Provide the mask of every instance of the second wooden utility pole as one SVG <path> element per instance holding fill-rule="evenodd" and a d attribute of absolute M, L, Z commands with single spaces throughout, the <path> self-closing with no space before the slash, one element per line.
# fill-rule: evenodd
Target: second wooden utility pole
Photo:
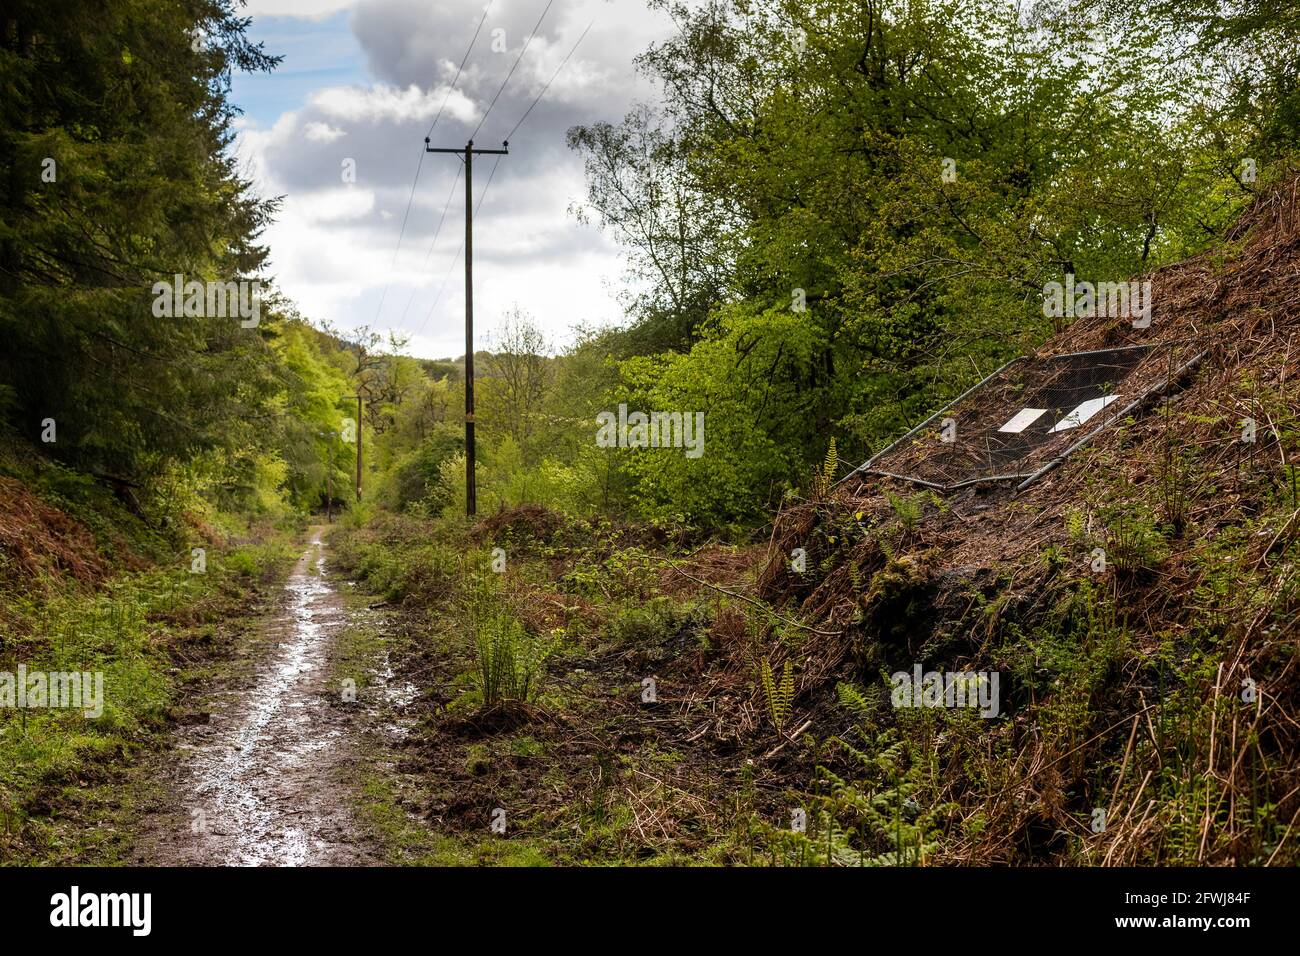
<path fill-rule="evenodd" d="M 425 143 L 426 152 L 455 154 L 461 157 L 465 168 L 465 240 L 464 245 L 465 267 L 465 418 L 467 515 L 473 517 L 476 513 L 474 387 L 472 240 L 473 202 L 472 197 L 472 160 L 475 155 L 508 155 L 508 142 L 503 142 L 502 149 L 475 149 L 471 139 L 464 148 L 432 148 L 427 137 Z"/>
<path fill-rule="evenodd" d="M 357 404 L 357 417 L 355 425 L 356 460 L 356 494 L 359 502 L 362 495 L 362 431 L 363 397 L 359 391 L 355 396 L 349 395 L 340 396 L 340 401 L 350 401 L 355 397 Z M 343 441 L 347 441 L 346 434 Z"/>

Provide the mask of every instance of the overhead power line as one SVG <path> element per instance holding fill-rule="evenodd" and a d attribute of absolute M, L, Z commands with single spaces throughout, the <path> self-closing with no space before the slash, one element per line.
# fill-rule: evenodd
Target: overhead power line
<path fill-rule="evenodd" d="M 572 56 L 595 22 L 594 18 L 586 27 L 537 96 L 506 137 L 506 141 L 512 139 L 514 134 L 527 118 L 538 104 L 558 75 Z"/>
<path fill-rule="evenodd" d="M 554 0 L 548 0 L 546 5 L 533 30 L 525 42 L 500 87 L 490 102 L 488 107 L 481 118 L 478 125 L 469 137 L 471 142 L 481 129 L 488 116 L 510 80 L 541 25 Z"/>
<path fill-rule="evenodd" d="M 377 322 L 385 303 L 404 236 L 418 183 L 425 153 L 422 148 L 419 157 L 399 230 L 399 234 L 390 266 L 389 275 L 376 310 L 373 322 Z M 466 49 L 452 82 L 447 88 L 442 102 L 426 135 L 426 140 L 432 133 L 442 115 L 451 94 L 456 86 L 479 35 L 493 0 L 489 0 L 484 9 L 478 25 Z"/>
<path fill-rule="evenodd" d="M 434 120 L 426 134 L 426 139 L 431 135 L 441 116 L 451 94 L 460 78 L 469 56 L 475 44 L 492 4 L 492 0 L 484 7 L 482 15 L 452 82 L 448 88 Z"/>
<path fill-rule="evenodd" d="M 463 240 L 442 278 L 434 300 L 415 334 L 416 337 L 421 333 L 438 305 L 450 276 L 465 249 Z M 474 206 L 474 215 L 476 219 L 491 184 L 500 161 L 500 156 L 496 156 L 483 190 Z"/>
<path fill-rule="evenodd" d="M 449 191 L 436 229 L 422 264 L 421 270 L 427 267 L 446 219 L 450 204 L 454 195 L 462 171 L 458 168 Z M 400 326 L 412 303 L 417 290 L 413 287 L 397 324 Z"/>
<path fill-rule="evenodd" d="M 567 64 L 594 24 L 594 18 L 583 31 L 532 103 L 512 128 L 507 139 L 511 138 L 539 103 L 559 74 Z M 441 280 L 434 299 L 415 335 L 420 335 L 439 304 L 451 273 L 464 249 L 463 241 Z M 494 178 L 501 157 L 497 156 L 483 190 L 474 207 L 474 214 L 476 218 Z M 445 220 L 447 210 L 445 206 L 441 217 Z M 440 219 L 439 232 L 443 223 Z"/>

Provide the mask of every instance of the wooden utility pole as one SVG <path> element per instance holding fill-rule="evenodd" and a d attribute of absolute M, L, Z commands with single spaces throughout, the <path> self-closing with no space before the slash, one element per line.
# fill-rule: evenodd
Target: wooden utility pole
<path fill-rule="evenodd" d="M 329 431 L 319 433 L 321 437 L 329 436 L 330 442 L 330 451 L 327 463 L 327 521 L 332 524 L 332 471 L 335 458 L 335 441 L 337 434 L 333 429 Z"/>
<path fill-rule="evenodd" d="M 473 203 L 472 196 L 472 160 L 474 155 L 508 155 L 508 142 L 503 142 L 502 149 L 474 149 L 472 139 L 463 148 L 432 148 L 427 137 L 425 143 L 426 152 L 454 154 L 462 158 L 465 169 L 465 241 L 464 245 L 465 267 L 465 422 L 467 515 L 473 517 L 476 513 L 474 387 L 472 240 Z"/>
<path fill-rule="evenodd" d="M 340 400 L 350 401 L 355 397 L 357 404 L 357 413 L 355 438 L 356 444 L 356 494 L 359 502 L 362 496 L 362 427 L 363 397 L 359 392 L 355 396 L 347 395 L 341 396 Z"/>

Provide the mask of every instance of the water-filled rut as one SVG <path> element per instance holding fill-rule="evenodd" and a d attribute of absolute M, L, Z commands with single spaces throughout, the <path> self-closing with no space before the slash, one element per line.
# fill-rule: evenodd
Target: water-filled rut
<path fill-rule="evenodd" d="M 174 803 L 151 821 L 137 843 L 137 858 L 143 863 L 221 865 L 351 865 L 374 862 L 354 820 L 349 770 L 355 768 L 364 704 L 343 702 L 341 687 L 329 687 L 329 657 L 335 636 L 350 622 L 350 611 L 329 578 L 319 527 L 287 580 L 276 612 L 260 624 L 252 646 L 244 650 L 250 667 L 228 686 L 211 690 L 192 724 L 178 729 L 169 801 Z"/>

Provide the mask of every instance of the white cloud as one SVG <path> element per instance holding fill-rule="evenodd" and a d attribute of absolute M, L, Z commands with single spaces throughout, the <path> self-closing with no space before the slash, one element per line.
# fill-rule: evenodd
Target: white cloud
<path fill-rule="evenodd" d="M 332 126 L 326 122 L 315 121 L 307 123 L 304 127 L 304 134 L 308 140 L 315 142 L 332 142 L 346 135 L 345 131 Z"/>
<path fill-rule="evenodd" d="M 446 96 L 447 101 L 443 116 L 464 120 L 471 119 L 475 113 L 474 105 L 462 94 L 457 91 L 447 98 L 445 88 L 425 92 L 413 84 L 404 89 L 381 84 L 371 87 L 346 86 L 325 88 L 311 95 L 310 104 L 332 118 L 349 122 L 372 121 L 402 123 L 418 120 L 432 120 Z"/>
<path fill-rule="evenodd" d="M 373 191 L 354 186 L 345 186 L 338 188 L 307 193 L 297 193 L 287 197 L 284 208 L 301 218 L 303 222 L 313 224 L 339 222 L 362 219 L 375 210 L 376 196 Z"/>

